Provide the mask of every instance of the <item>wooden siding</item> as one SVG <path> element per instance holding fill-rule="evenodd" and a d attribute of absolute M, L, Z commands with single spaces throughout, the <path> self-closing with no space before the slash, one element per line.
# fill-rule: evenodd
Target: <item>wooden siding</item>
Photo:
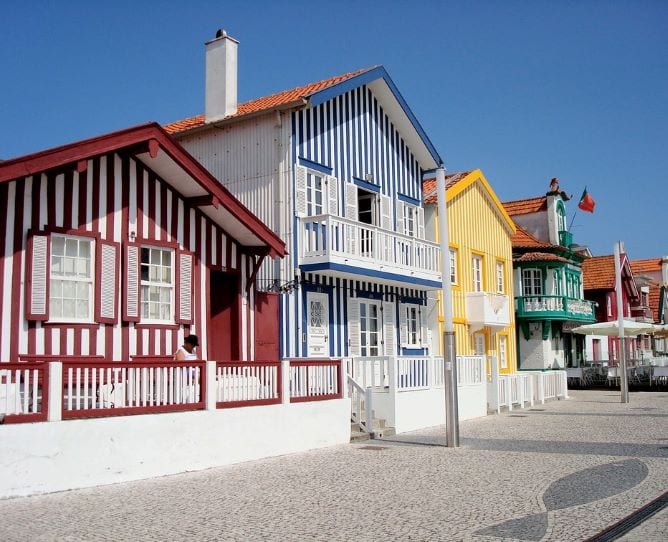
<path fill-rule="evenodd" d="M 508 337 L 507 344 L 508 368 L 503 373 L 516 372 L 517 362 L 515 334 L 514 300 L 511 231 L 493 201 L 480 183 L 476 182 L 447 202 L 447 207 L 450 246 L 457 249 L 457 285 L 453 285 L 453 311 L 458 355 L 474 355 L 474 345 L 466 323 L 466 293 L 473 291 L 472 255 L 483 255 L 483 291 L 496 292 L 496 261 L 504 262 L 505 280 L 505 293 L 509 298 L 510 326 L 499 330 L 496 337 L 487 328 L 479 331 L 485 333 L 487 355 L 497 355 L 497 339 L 499 334 L 504 334 Z M 433 220 L 434 230 L 438 231 L 437 220 Z"/>
<path fill-rule="evenodd" d="M 332 175 L 340 179 L 341 201 L 344 201 L 343 184 L 354 179 L 366 180 L 368 174 L 372 175 L 371 183 L 379 187 L 381 193 L 393 197 L 398 193 L 417 200 L 421 200 L 422 168 L 404 140 L 369 88 L 365 85 L 326 102 L 318 106 L 293 113 L 293 132 L 296 158 L 304 158 L 332 169 Z"/>
<path fill-rule="evenodd" d="M 246 292 L 246 280 L 251 271 L 251 257 L 243 253 L 239 245 L 198 210 L 189 207 L 183 198 L 153 172 L 130 157 L 112 154 L 88 160 L 87 170 L 80 175 L 75 171 L 57 174 L 45 173 L 0 184 L 0 200 L 7 203 L 0 235 L 0 331 L 0 361 L 16 360 L 19 354 L 40 355 L 101 355 L 110 360 L 125 360 L 134 355 L 171 355 L 182 342 L 185 333 L 196 333 L 202 337 L 201 357 L 206 358 L 208 274 L 205 266 L 218 266 L 241 273 L 241 291 Z M 102 240 L 120 242 L 129 241 L 131 233 L 147 242 L 153 240 L 173 242 L 196 255 L 193 267 L 193 300 L 194 322 L 191 326 L 143 326 L 118 320 L 115 324 L 62 324 L 28 321 L 25 317 L 25 299 L 26 243 L 28 231 L 54 227 L 98 233 Z M 253 300 L 252 291 L 243 304 L 241 344 L 244 359 L 252 356 L 253 332 L 251 325 Z M 120 307 L 122 290 L 118 284 L 117 292 Z"/>

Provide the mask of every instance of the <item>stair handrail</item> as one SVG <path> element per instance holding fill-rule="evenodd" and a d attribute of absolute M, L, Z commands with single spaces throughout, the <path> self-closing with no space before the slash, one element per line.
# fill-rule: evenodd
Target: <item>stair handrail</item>
<path fill-rule="evenodd" d="M 369 434 L 373 434 L 373 391 L 371 387 L 365 388 L 356 381 L 352 376 L 347 375 L 348 391 L 348 395 L 351 400 L 351 417 L 355 423 L 359 424 L 361 430 Z M 361 397 L 364 397 L 364 404 L 362 404 Z M 357 391 L 357 399 L 355 396 Z"/>

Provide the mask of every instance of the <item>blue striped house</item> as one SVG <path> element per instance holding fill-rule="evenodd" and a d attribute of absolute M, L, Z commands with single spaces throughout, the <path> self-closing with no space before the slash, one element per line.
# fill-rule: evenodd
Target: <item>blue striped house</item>
<path fill-rule="evenodd" d="M 426 239 L 422 198 L 422 175 L 442 164 L 439 155 L 382 65 L 364 69 L 241 104 L 236 104 L 236 41 L 223 33 L 207 44 L 206 114 L 164 126 L 215 177 L 286 242 L 290 255 L 281 261 L 269 261 L 261 267 L 256 279 L 259 290 L 279 292 L 280 342 L 275 351 L 277 357 L 415 356 L 429 354 L 430 327 L 437 314 L 428 292 L 441 286 L 439 245 Z M 249 337 L 249 344 L 260 344 L 259 337 Z"/>

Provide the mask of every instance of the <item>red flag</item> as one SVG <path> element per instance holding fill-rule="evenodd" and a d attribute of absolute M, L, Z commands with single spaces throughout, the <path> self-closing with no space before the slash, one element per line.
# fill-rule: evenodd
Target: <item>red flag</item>
<path fill-rule="evenodd" d="M 596 204 L 595 200 L 591 197 L 587 191 L 586 186 L 578 204 L 578 208 L 584 211 L 593 213 Z"/>

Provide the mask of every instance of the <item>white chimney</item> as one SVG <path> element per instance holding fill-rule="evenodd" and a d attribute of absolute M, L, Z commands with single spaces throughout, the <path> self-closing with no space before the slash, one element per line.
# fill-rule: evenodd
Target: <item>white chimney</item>
<path fill-rule="evenodd" d="M 668 287 L 668 256 L 664 256 L 662 259 L 662 285 Z"/>
<path fill-rule="evenodd" d="M 218 30 L 214 39 L 206 43 L 206 72 L 205 95 L 205 122 L 209 123 L 218 121 L 237 112 L 237 55 L 238 41 L 231 37 L 223 30 Z"/>

